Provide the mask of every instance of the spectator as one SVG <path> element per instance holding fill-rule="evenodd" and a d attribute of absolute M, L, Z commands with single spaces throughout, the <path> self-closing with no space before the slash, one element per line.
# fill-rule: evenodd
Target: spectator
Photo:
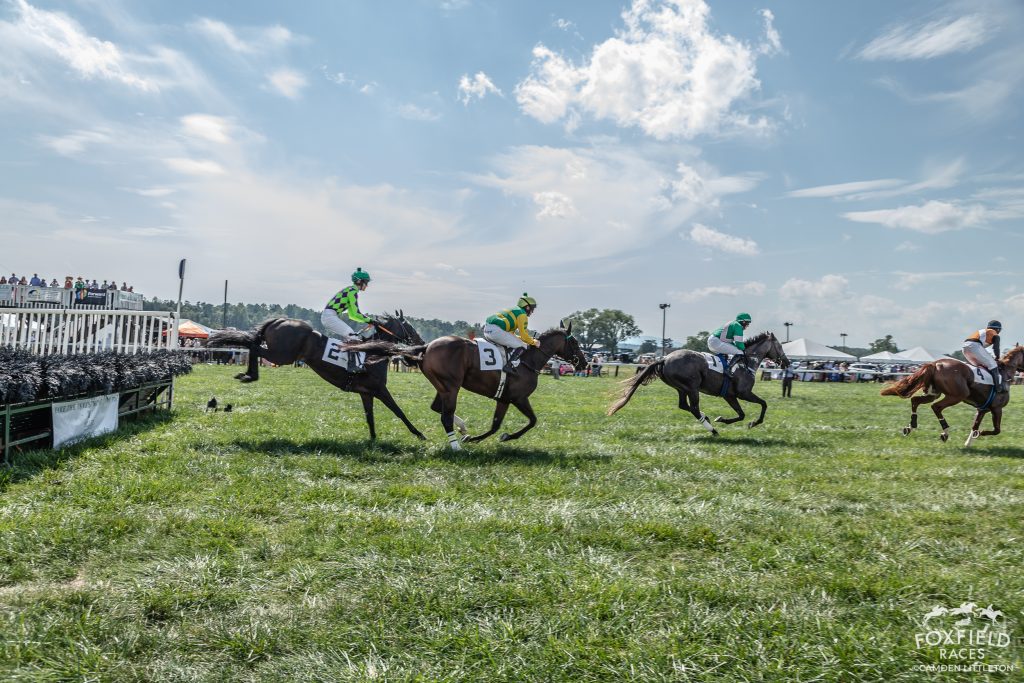
<path fill-rule="evenodd" d="M 112 279 L 110 282 L 109 287 L 107 287 L 108 290 L 113 291 L 117 291 L 118 288 L 116 284 L 116 281 Z"/>
<path fill-rule="evenodd" d="M 74 284 L 74 289 L 77 291 L 83 289 L 87 287 L 86 283 L 80 275 L 76 280 Z"/>
<path fill-rule="evenodd" d="M 106 290 L 109 288 L 109 284 L 107 280 L 104 280 L 99 288 Z"/>
<path fill-rule="evenodd" d="M 8 282 L 6 277 L 4 276 L 0 276 L 0 285 L 4 285 Z"/>
<path fill-rule="evenodd" d="M 74 288 L 74 284 L 73 280 L 71 276 L 66 276 L 64 286 L 65 289 L 70 289 Z"/>
<path fill-rule="evenodd" d="M 29 283 L 32 286 L 36 286 L 45 285 L 45 280 L 41 281 L 37 273 L 34 273 Z"/>
<path fill-rule="evenodd" d="M 22 277 L 18 283 L 19 285 L 26 286 L 28 285 L 28 281 L 25 276 L 22 276 Z"/>
<path fill-rule="evenodd" d="M 127 282 L 123 282 L 121 288 L 120 286 L 120 291 L 128 292 L 128 287 L 126 283 Z"/>
<path fill-rule="evenodd" d="M 58 288 L 61 286 L 56 278 L 53 278 L 49 286 L 49 287 L 54 288 Z"/>
<path fill-rule="evenodd" d="M 130 293 L 133 293 L 134 291 L 133 286 L 129 286 L 127 291 Z"/>
<path fill-rule="evenodd" d="M 8 284 L 17 285 L 18 283 L 18 279 L 17 277 L 13 272 L 9 278 L 8 278 L 7 282 Z"/>
<path fill-rule="evenodd" d="M 39 278 L 39 283 L 38 287 L 45 288 L 48 286 L 47 281 L 45 277 L 41 278 Z"/>
<path fill-rule="evenodd" d="M 94 289 L 99 289 L 99 285 L 98 283 L 94 278 L 91 283 L 91 284 L 88 285 L 89 288 Z"/>
<path fill-rule="evenodd" d="M 782 397 L 792 397 L 792 386 L 795 373 L 793 370 L 792 366 L 788 366 L 782 370 Z"/>

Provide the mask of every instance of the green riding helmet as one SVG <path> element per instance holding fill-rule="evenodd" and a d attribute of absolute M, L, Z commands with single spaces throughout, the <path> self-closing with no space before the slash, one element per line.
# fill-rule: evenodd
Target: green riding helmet
<path fill-rule="evenodd" d="M 532 297 L 528 296 L 528 294 L 524 292 L 517 302 L 517 307 L 522 308 L 529 306 L 536 308 L 537 304 L 536 300 Z"/>
<path fill-rule="evenodd" d="M 365 271 L 360 268 L 356 268 L 358 269 L 352 274 L 351 278 L 353 283 L 357 284 L 361 282 L 365 282 L 367 283 L 371 281 L 370 275 Z"/>
<path fill-rule="evenodd" d="M 751 322 L 752 318 L 748 313 L 741 313 L 737 315 L 736 320 L 738 322 Z"/>

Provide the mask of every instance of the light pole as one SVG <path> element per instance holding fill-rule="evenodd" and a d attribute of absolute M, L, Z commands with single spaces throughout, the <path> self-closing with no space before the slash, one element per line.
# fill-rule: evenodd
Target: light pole
<path fill-rule="evenodd" d="M 788 343 L 790 340 L 790 327 L 794 325 L 794 323 L 790 322 L 784 322 L 784 326 L 786 327 L 786 342 Z"/>
<path fill-rule="evenodd" d="M 846 337 L 849 335 L 846 333 L 840 333 L 840 335 L 842 339 L 842 344 L 843 350 L 845 353 L 846 349 Z"/>
<path fill-rule="evenodd" d="M 663 325 L 661 342 L 662 352 L 661 356 L 664 357 L 666 354 L 666 320 L 667 310 L 671 305 L 668 303 L 658 304 L 663 313 Z"/>

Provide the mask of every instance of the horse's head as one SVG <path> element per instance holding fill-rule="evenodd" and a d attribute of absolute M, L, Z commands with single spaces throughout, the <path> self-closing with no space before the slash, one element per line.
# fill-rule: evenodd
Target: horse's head
<path fill-rule="evenodd" d="M 560 321 L 559 327 L 543 334 L 542 345 L 547 350 L 551 351 L 551 354 L 569 362 L 578 370 L 585 368 L 588 362 L 586 356 L 577 340 L 572 334 L 572 323 L 565 327 L 564 321 Z"/>
<path fill-rule="evenodd" d="M 755 353 L 763 359 L 768 358 L 779 364 L 783 368 L 789 367 L 790 362 L 783 350 L 782 345 L 772 332 L 765 332 L 751 339 L 748 343 L 748 348 L 753 350 L 756 349 Z"/>
<path fill-rule="evenodd" d="M 1013 348 L 1006 352 L 1001 360 L 1007 368 L 1011 368 L 1014 373 L 1024 369 L 1024 346 L 1017 344 Z"/>
<path fill-rule="evenodd" d="M 422 345 L 424 341 L 410 323 L 405 319 L 403 310 L 396 310 L 393 316 L 388 314 L 376 321 L 377 332 L 376 337 L 382 340 L 414 345 Z"/>

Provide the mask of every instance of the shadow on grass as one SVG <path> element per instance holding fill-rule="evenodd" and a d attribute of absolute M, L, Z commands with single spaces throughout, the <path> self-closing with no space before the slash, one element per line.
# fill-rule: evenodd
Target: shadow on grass
<path fill-rule="evenodd" d="M 983 456 L 997 457 L 1024 458 L 1024 448 L 1005 446 L 979 446 L 977 444 L 971 448 L 963 448 L 963 452 L 970 455 L 975 454 Z"/>
<path fill-rule="evenodd" d="M 570 453 L 558 450 L 551 450 L 525 446 L 516 446 L 502 443 L 483 445 L 479 443 L 463 445 L 466 450 L 455 452 L 445 449 L 435 457 L 449 462 L 479 467 L 508 464 L 513 465 L 576 467 L 585 463 L 608 462 L 612 460 L 612 456 L 574 452 Z"/>
<path fill-rule="evenodd" d="M 172 421 L 175 415 L 166 411 L 143 416 L 122 423 L 118 430 L 109 434 L 87 439 L 58 450 L 48 448 L 20 451 L 16 448 L 10 453 L 11 467 L 0 467 L 0 493 L 6 491 L 8 486 L 34 477 L 44 471 L 56 469 L 79 456 L 83 450 L 94 448 L 103 448 L 114 444 L 123 438 L 136 435 Z"/>
<path fill-rule="evenodd" d="M 230 443 L 238 448 L 275 457 L 291 455 L 327 455 L 352 458 L 364 461 L 393 460 L 390 456 L 411 454 L 416 449 L 391 443 L 366 439 L 354 440 L 339 440 L 321 439 L 297 440 L 281 438 L 257 440 L 236 439 Z"/>

